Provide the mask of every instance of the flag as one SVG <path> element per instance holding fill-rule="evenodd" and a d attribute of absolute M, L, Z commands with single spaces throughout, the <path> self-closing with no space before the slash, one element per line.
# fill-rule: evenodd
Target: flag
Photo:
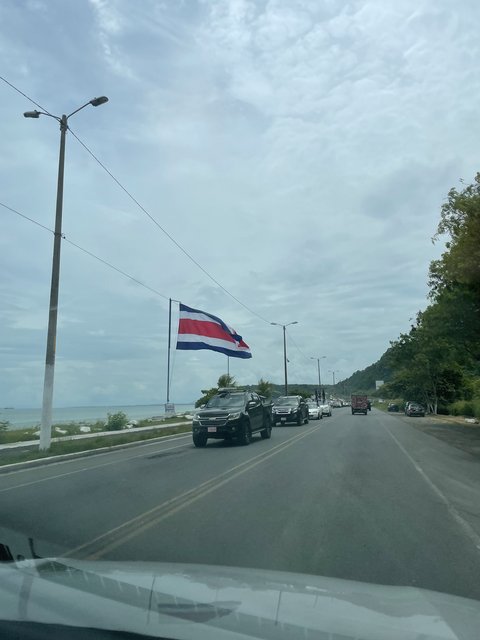
<path fill-rule="evenodd" d="M 216 351 L 231 357 L 248 358 L 252 357 L 249 346 L 243 341 L 241 336 L 218 317 L 200 310 L 194 309 L 180 303 L 180 311 L 177 342 L 176 349 L 185 350 L 193 350 L 206 349 Z"/>

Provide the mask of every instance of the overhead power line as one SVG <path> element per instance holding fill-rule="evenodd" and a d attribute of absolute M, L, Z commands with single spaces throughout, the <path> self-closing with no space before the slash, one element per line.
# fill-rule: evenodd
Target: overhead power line
<path fill-rule="evenodd" d="M 303 357 L 307 360 L 311 359 L 303 353 L 298 346 L 292 336 L 290 332 L 287 331 L 287 336 L 288 334 L 289 339 L 293 344 L 300 354 Z"/>
<path fill-rule="evenodd" d="M 11 83 L 5 78 L 2 76 L 0 76 L 0 79 L 18 93 L 24 97 L 33 104 L 38 107 L 47 114 L 52 115 L 47 109 L 38 103 L 22 91 L 17 87 Z"/>
<path fill-rule="evenodd" d="M 137 206 L 178 249 L 213 282 L 227 295 L 253 315 L 260 319 L 264 322 L 270 324 L 268 320 L 256 312 L 240 300 L 225 287 L 196 260 L 143 206 L 114 175 L 106 166 L 76 134 L 70 127 L 67 127 L 77 141 L 89 154 L 119 187 Z M 46 113 L 52 115 L 47 109 L 38 103 L 1 75 L 0 79 L 17 92 Z M 134 279 L 126 274 L 128 278 Z M 76 247 L 84 251 L 81 247 Z M 92 254 L 93 257 L 100 259 Z"/>
<path fill-rule="evenodd" d="M 62 239 L 66 242 L 113 270 L 153 293 L 168 301 L 169 297 L 139 280 L 102 258 L 72 241 L 67 238 L 62 233 Z M 54 234 L 54 230 L 25 215 L 0 201 L 0 206 L 12 212 L 34 224 L 51 233 Z"/>
<path fill-rule="evenodd" d="M 173 244 L 212 281 L 225 293 L 248 311 L 266 323 L 271 324 L 268 320 L 256 312 L 240 300 L 225 287 L 198 262 L 154 217 L 144 207 L 113 174 L 105 165 L 73 131 L 69 128 L 70 132 L 79 143 L 111 178 L 117 185 L 140 209 Z"/>

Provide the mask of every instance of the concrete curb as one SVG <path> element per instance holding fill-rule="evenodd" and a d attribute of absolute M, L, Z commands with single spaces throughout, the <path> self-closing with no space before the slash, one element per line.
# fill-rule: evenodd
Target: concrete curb
<path fill-rule="evenodd" d="M 126 449 L 137 446 L 144 445 L 151 445 L 154 441 L 163 440 L 167 441 L 183 437 L 191 433 L 191 427 L 190 430 L 183 433 L 174 434 L 162 436 L 158 435 L 148 439 L 115 445 L 112 445 L 84 451 L 75 452 L 15 463 L 0 465 L 0 474 L 27 468 L 33 468 L 80 458 L 104 453 L 103 454 L 117 450 Z"/>
<path fill-rule="evenodd" d="M 101 437 L 114 437 L 124 433 L 140 433 L 150 431 L 161 430 L 183 425 L 189 422 L 181 421 L 183 422 L 175 422 L 167 424 L 158 424 L 145 427 L 138 427 L 130 429 L 124 429 L 116 431 L 106 431 L 65 436 L 55 436 L 51 438 L 51 443 L 87 439 Z M 6 444 L 0 444 L 0 455 L 3 450 L 18 449 L 34 446 L 39 444 L 39 439 L 15 442 Z"/>

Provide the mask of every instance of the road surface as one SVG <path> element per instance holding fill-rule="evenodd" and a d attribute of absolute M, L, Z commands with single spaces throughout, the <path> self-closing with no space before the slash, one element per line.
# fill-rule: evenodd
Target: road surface
<path fill-rule="evenodd" d="M 210 440 L 206 449 L 194 449 L 189 435 L 37 468 L 0 474 L 0 533 L 15 553 L 25 553 L 24 536 L 32 537 L 38 555 L 64 555 L 92 559 L 185 562 L 275 569 L 393 585 L 417 586 L 480 600 L 480 459 L 413 427 L 413 419 L 374 410 L 366 416 L 351 414 L 348 408 L 336 409 L 332 417 L 300 426 L 276 426 L 269 441 L 257 436 L 247 448 Z"/>

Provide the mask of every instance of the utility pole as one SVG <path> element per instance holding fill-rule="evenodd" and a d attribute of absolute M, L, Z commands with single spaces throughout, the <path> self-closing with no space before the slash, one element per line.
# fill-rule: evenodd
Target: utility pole
<path fill-rule="evenodd" d="M 38 119 L 40 115 L 52 117 L 59 122 L 61 131 L 58 172 L 54 240 L 48 322 L 42 409 L 39 449 L 46 450 L 50 448 L 51 440 L 52 412 L 55 362 L 59 288 L 60 262 L 62 231 L 63 196 L 66 134 L 68 129 L 68 119 L 86 106 L 91 105 L 95 107 L 108 102 L 108 98 L 104 96 L 92 99 L 68 115 L 56 116 L 46 112 L 36 110 L 24 113 L 24 117 Z"/>
<path fill-rule="evenodd" d="M 288 395 L 288 391 L 287 368 L 287 363 L 286 340 L 286 327 L 294 324 L 298 324 L 297 320 L 284 325 L 279 323 L 271 322 L 271 325 L 279 326 L 283 328 L 283 339 L 284 361 L 284 396 Z"/>

